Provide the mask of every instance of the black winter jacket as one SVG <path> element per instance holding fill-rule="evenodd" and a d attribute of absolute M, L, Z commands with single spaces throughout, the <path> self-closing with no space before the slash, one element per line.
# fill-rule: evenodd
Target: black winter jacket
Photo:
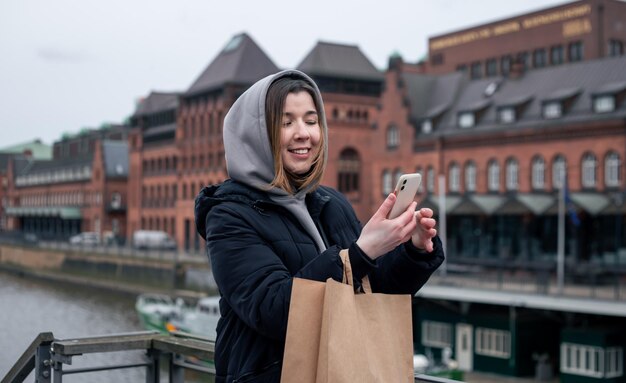
<path fill-rule="evenodd" d="M 215 352 L 216 382 L 278 382 L 280 378 L 292 282 L 293 277 L 324 281 L 330 277 L 341 282 L 343 265 L 338 254 L 341 249 L 350 248 L 350 257 L 356 279 L 368 274 L 373 292 L 415 294 L 445 258 L 439 238 L 434 238 L 435 249 L 430 253 L 419 252 L 410 242 L 373 262 L 362 253 L 355 244 L 361 230 L 361 226 L 351 206 L 342 194 L 328 187 L 320 187 L 306 196 L 306 205 L 328 248 L 320 254 L 313 240 L 290 212 L 274 202 L 264 193 L 229 179 L 222 184 L 203 188 L 196 199 L 195 212 L 198 232 L 207 240 L 207 250 L 221 297 L 220 304 L 221 318 L 218 323 Z"/>

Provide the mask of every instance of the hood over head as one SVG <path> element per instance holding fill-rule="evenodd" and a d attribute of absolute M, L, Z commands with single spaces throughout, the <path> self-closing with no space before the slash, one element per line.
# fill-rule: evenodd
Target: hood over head
<path fill-rule="evenodd" d="M 324 138 L 327 138 L 327 127 L 322 98 L 319 89 L 312 79 L 302 72 L 295 70 L 285 70 L 264 78 L 255 83 L 236 100 L 225 117 L 224 122 L 223 137 L 227 170 L 230 178 L 276 196 L 285 196 L 289 194 L 285 191 L 275 187 L 269 187 L 275 176 L 274 161 L 267 129 L 265 108 L 268 89 L 273 82 L 282 77 L 292 77 L 302 79 L 311 85 L 315 91 L 316 102 L 321 108 L 318 112 L 320 124 Z M 327 139 L 324 139 L 323 154 L 327 156 Z M 299 190 L 296 195 L 303 195 L 310 190 Z M 322 158 L 325 163 L 326 158 Z"/>

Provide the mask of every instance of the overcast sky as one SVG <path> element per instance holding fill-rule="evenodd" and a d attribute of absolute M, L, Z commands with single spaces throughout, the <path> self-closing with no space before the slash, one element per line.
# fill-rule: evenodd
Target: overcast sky
<path fill-rule="evenodd" d="M 388 55 L 397 51 L 410 63 L 426 56 L 428 37 L 564 3 L 564 0 L 475 0 L 410 0 L 360 1 L 322 0 L 303 2 L 292 1 L 126 0 L 0 0 L 0 148 L 39 138 L 49 145 L 65 132 L 74 133 L 85 127 L 98 127 L 106 122 L 119 123 L 133 113 L 136 100 L 152 91 L 185 91 L 234 35 L 246 31 L 280 68 L 295 67 L 319 40 L 357 45 L 380 70 L 386 69 Z"/>

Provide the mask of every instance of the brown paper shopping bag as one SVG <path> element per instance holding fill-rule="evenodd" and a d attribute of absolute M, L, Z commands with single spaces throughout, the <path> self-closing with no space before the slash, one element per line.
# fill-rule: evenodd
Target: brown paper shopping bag
<path fill-rule="evenodd" d="M 413 356 L 410 295 L 371 294 L 368 280 L 363 280 L 366 294 L 355 294 L 352 284 L 352 276 L 347 251 L 341 252 L 344 263 L 344 284 L 330 279 L 325 283 L 298 279 L 294 279 L 288 322 L 287 335 L 281 382 L 286 383 L 324 383 L 413 382 Z"/>

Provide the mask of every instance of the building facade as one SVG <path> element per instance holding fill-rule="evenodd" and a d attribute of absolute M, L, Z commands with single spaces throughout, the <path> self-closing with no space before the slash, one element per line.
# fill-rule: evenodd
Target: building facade
<path fill-rule="evenodd" d="M 626 28 L 623 23 L 626 18 L 626 2 L 615 0 L 584 0 L 569 3 L 436 36 L 429 38 L 429 50 L 428 73 L 443 74 L 458 70 L 467 71 L 471 78 L 478 78 L 500 76 L 508 76 L 515 61 L 519 61 L 525 70 L 540 68 L 575 62 L 623 55 L 626 42 Z"/>
<path fill-rule="evenodd" d="M 10 158 L 7 168 L 7 193 L 5 203 L 6 226 L 8 230 L 15 230 L 35 234 L 39 239 L 50 240 L 66 240 L 71 236 L 80 232 L 93 231 L 122 242 L 125 238 L 126 224 L 128 161 L 128 147 L 125 140 L 127 130 L 123 125 L 103 130 L 87 132 L 77 137 L 67 138 L 53 144 L 53 158 L 49 160 L 39 160 L 25 156 L 17 156 Z M 112 141 L 106 138 L 120 138 Z"/>

